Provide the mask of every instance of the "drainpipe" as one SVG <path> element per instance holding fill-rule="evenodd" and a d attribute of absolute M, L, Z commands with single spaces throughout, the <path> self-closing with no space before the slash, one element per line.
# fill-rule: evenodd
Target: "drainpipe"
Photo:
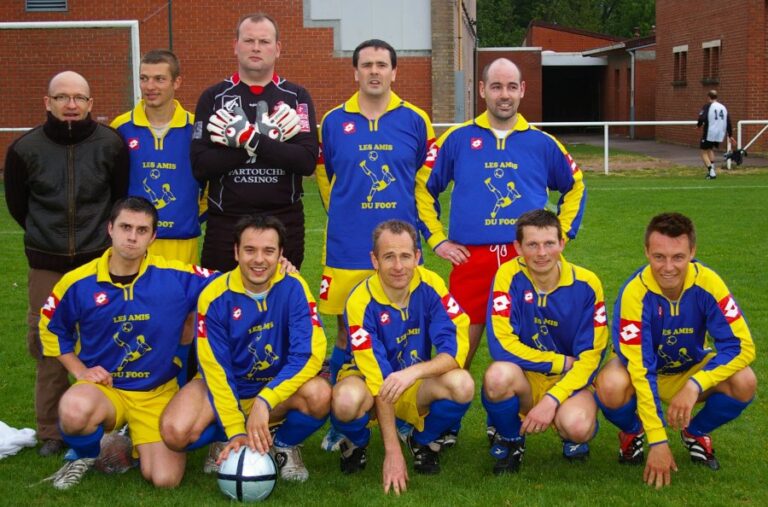
<path fill-rule="evenodd" d="M 635 60 L 636 56 L 634 51 L 630 50 L 627 50 L 630 56 L 630 103 L 629 120 L 633 122 L 635 121 L 635 78 L 636 80 L 635 71 Z M 629 131 L 629 139 L 635 139 L 635 126 L 630 124 Z"/>

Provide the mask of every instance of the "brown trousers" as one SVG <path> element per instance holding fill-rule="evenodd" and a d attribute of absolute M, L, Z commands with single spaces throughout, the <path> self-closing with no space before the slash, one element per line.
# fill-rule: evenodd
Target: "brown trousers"
<path fill-rule="evenodd" d="M 69 386 L 68 372 L 56 357 L 43 357 L 39 333 L 40 309 L 44 305 L 54 286 L 61 279 L 62 274 L 57 272 L 30 268 L 28 278 L 28 300 L 29 304 L 27 316 L 28 326 L 27 342 L 30 355 L 36 360 L 35 401 L 35 408 L 38 439 L 43 440 L 52 439 L 61 440 L 61 436 L 58 426 L 58 404 L 60 399 Z"/>

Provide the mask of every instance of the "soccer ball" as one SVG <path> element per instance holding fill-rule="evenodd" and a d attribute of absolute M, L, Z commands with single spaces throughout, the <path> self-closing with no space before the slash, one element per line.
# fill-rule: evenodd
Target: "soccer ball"
<path fill-rule="evenodd" d="M 159 179 L 161 175 L 160 170 L 156 169 L 152 169 L 150 172 L 150 177 L 154 180 L 155 180 Z"/>
<path fill-rule="evenodd" d="M 275 487 L 277 476 L 277 465 L 269 453 L 263 455 L 252 451 L 244 445 L 236 452 L 231 452 L 226 460 L 222 462 L 217 475 L 219 488 L 227 497 L 243 502 L 255 502 L 264 500 L 269 496 Z"/>
<path fill-rule="evenodd" d="M 101 440 L 100 447 L 100 453 L 94 464 L 95 468 L 101 472 L 108 474 L 120 474 L 125 472 L 136 465 L 132 455 L 133 448 L 131 439 L 124 430 L 111 432 L 104 435 Z"/>

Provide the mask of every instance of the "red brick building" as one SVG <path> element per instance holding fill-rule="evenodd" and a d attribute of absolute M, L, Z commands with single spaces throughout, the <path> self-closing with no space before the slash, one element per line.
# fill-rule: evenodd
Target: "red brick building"
<path fill-rule="evenodd" d="M 282 54 L 276 68 L 279 74 L 306 87 L 313 97 L 319 117 L 356 91 L 350 53 L 337 50 L 333 26 L 314 26 L 306 21 L 306 0 L 263 0 L 259 2 L 234 2 L 202 0 L 169 1 L 137 0 L 130 2 L 103 2 L 99 0 L 68 0 L 66 12 L 28 12 L 22 0 L 0 2 L 0 20 L 7 22 L 106 20 L 138 20 L 141 51 L 171 47 L 181 60 L 183 82 L 177 97 L 186 108 L 193 110 L 200 94 L 206 88 L 237 70 L 233 50 L 234 31 L 238 19 L 247 12 L 262 11 L 274 16 L 279 24 Z M 66 29 L 0 30 L 0 94 L 8 99 L 0 121 L 0 127 L 31 127 L 45 120 L 43 103 L 47 82 L 55 73 L 67 69 L 77 70 L 89 80 L 94 98 L 93 113 L 95 118 L 107 122 L 133 106 L 133 92 L 129 29 Z M 471 96 L 455 98 L 455 74 L 467 69 L 465 89 L 472 89 L 473 47 L 472 26 L 466 21 L 475 17 L 475 0 L 463 0 L 453 9 L 444 9 L 444 0 L 428 0 L 426 26 L 431 26 L 431 51 L 409 51 L 399 55 L 397 80 L 394 87 L 398 94 L 432 114 L 435 101 L 443 105 L 435 110 L 434 121 L 453 121 L 456 102 L 471 102 Z M 3 156 L 10 141 L 20 134 L 0 133 L 0 152 Z M 373 27 L 367 37 L 378 36 Z"/>

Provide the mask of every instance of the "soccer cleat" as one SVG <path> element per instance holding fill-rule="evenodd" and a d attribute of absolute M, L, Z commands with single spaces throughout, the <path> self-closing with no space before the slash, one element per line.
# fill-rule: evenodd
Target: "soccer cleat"
<path fill-rule="evenodd" d="M 413 430 L 413 426 L 409 423 L 401 419 L 396 418 L 396 425 L 399 439 L 404 443 L 407 443 L 409 437 Z"/>
<path fill-rule="evenodd" d="M 55 474 L 45 480 L 51 480 L 54 488 L 60 490 L 66 490 L 80 483 L 86 473 L 95 463 L 96 458 L 80 458 L 73 461 L 66 462 Z"/>
<path fill-rule="evenodd" d="M 486 429 L 486 435 L 488 440 L 489 446 L 493 446 L 494 440 L 496 433 L 496 429 L 493 425 L 488 425 Z"/>
<path fill-rule="evenodd" d="M 339 445 L 340 455 L 340 464 L 341 472 L 345 474 L 351 474 L 356 473 L 365 469 L 367 461 L 367 446 L 358 447 L 347 438 L 343 438 Z"/>
<path fill-rule="evenodd" d="M 439 445 L 441 450 L 451 448 L 455 446 L 457 442 L 458 433 L 454 430 L 447 430 L 438 437 L 435 441 L 436 444 Z"/>
<path fill-rule="evenodd" d="M 283 447 L 273 446 L 270 450 L 277 464 L 280 471 L 280 477 L 284 480 L 300 482 L 305 482 L 308 478 L 309 474 L 302 458 L 299 446 Z"/>
<path fill-rule="evenodd" d="M 525 439 L 521 438 L 514 440 L 507 440 L 497 433 L 495 434 L 493 444 L 489 452 L 497 460 L 492 471 L 496 475 L 500 475 L 506 473 L 513 473 L 519 470 L 525 450 Z"/>
<path fill-rule="evenodd" d="M 563 440 L 563 457 L 567 460 L 572 462 L 579 461 L 584 461 L 588 458 L 590 450 L 588 443 L 578 443 L 566 440 Z"/>
<path fill-rule="evenodd" d="M 340 444 L 345 437 L 342 433 L 337 430 L 333 425 L 331 425 L 322 440 L 321 445 L 321 449 L 327 452 L 334 452 L 340 450 Z"/>
<path fill-rule="evenodd" d="M 719 470 L 720 466 L 718 461 L 714 454 L 714 450 L 712 447 L 711 437 L 708 435 L 697 436 L 691 435 L 685 428 L 681 433 L 681 437 L 684 444 L 688 450 L 692 462 L 702 464 L 707 466 L 714 471 Z"/>
<path fill-rule="evenodd" d="M 219 464 L 215 463 L 219 455 L 226 445 L 226 442 L 214 442 L 209 445 L 209 449 L 208 454 L 205 459 L 203 465 L 203 472 L 206 474 L 216 474 L 219 470 Z"/>
<path fill-rule="evenodd" d="M 64 441 L 57 439 L 45 439 L 42 444 L 38 451 L 38 455 L 42 457 L 48 457 L 56 455 L 62 452 L 64 448 Z"/>
<path fill-rule="evenodd" d="M 643 440 L 644 434 L 643 432 L 635 433 L 627 433 L 620 431 L 618 435 L 620 443 L 619 456 L 619 462 L 625 464 L 642 464 L 644 459 Z"/>
<path fill-rule="evenodd" d="M 408 446 L 414 458 L 413 464 L 415 472 L 422 474 L 427 474 L 431 475 L 440 473 L 439 454 L 439 446 L 434 442 L 424 445 L 417 443 L 412 433 L 408 438 Z"/>

